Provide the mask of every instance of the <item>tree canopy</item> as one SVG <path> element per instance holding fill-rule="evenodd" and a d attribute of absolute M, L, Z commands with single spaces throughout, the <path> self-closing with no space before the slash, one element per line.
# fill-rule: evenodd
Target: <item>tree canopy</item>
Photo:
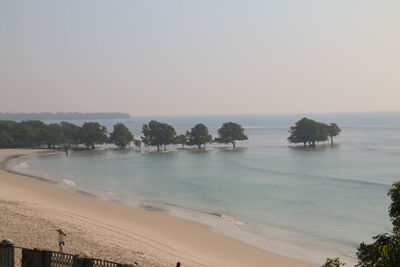
<path fill-rule="evenodd" d="M 63 131 L 64 137 L 72 144 L 78 145 L 80 142 L 80 127 L 72 123 L 66 122 L 64 121 L 60 123 L 60 124 Z"/>
<path fill-rule="evenodd" d="M 341 263 L 339 258 L 338 257 L 336 258 L 328 258 L 325 263 L 325 264 L 322 265 L 322 267 L 340 267 L 346 265 L 343 263 Z"/>
<path fill-rule="evenodd" d="M 24 121 L 20 122 L 10 121 L 0 121 L 0 148 L 33 147 L 37 147 L 45 145 L 49 148 L 62 147 L 67 151 L 70 147 L 71 144 L 78 146 L 83 143 L 87 148 L 95 148 L 95 144 L 102 144 L 107 142 L 110 140 L 120 147 L 125 147 L 129 142 L 133 141 L 133 136 L 126 126 L 121 123 L 114 125 L 114 131 L 108 139 L 106 127 L 96 122 L 87 122 L 81 127 L 69 122 L 54 123 L 46 124 L 40 121 Z"/>
<path fill-rule="evenodd" d="M 333 137 L 339 135 L 341 132 L 342 131 L 336 123 L 330 123 L 330 125 L 328 125 L 327 130 L 328 136 L 329 136 L 331 140 L 331 144 L 333 144 Z"/>
<path fill-rule="evenodd" d="M 392 202 L 389 208 L 389 215 L 395 228 L 394 230 L 399 233 L 400 223 L 400 182 L 395 182 L 392 187 L 389 191 L 388 194 L 390 197 Z"/>
<path fill-rule="evenodd" d="M 14 128 L 17 123 L 18 122 L 12 121 L 0 121 L 0 147 L 5 148 L 15 147 L 15 142 L 16 144 L 14 137 Z"/>
<path fill-rule="evenodd" d="M 176 143 L 175 142 L 176 133 L 174 127 L 171 126 L 171 125 L 164 123 L 162 123 L 161 126 L 161 141 L 165 151 L 166 151 L 166 146 L 172 144 Z"/>
<path fill-rule="evenodd" d="M 48 148 L 53 148 L 57 145 L 64 142 L 65 141 L 65 137 L 61 126 L 59 124 L 53 123 L 51 124 L 43 126 L 47 129 L 44 130 L 44 140 Z"/>
<path fill-rule="evenodd" d="M 218 129 L 218 133 L 219 137 L 215 139 L 216 142 L 221 143 L 229 144 L 230 143 L 232 144 L 234 149 L 236 146 L 236 141 L 246 140 L 249 138 L 244 134 L 244 130 L 242 126 L 236 123 L 230 122 L 228 122 L 223 124 L 221 128 Z"/>
<path fill-rule="evenodd" d="M 163 145 L 166 151 L 166 146 L 175 142 L 175 138 L 176 134 L 175 129 L 171 125 L 153 120 L 148 123 L 149 124 L 144 124 L 142 128 L 142 142 L 147 146 L 156 146 L 158 152 Z"/>
<path fill-rule="evenodd" d="M 113 126 L 114 129 L 110 136 L 109 141 L 114 144 L 121 148 L 125 148 L 135 139 L 130 131 L 125 125 L 121 123 L 118 123 Z"/>
<path fill-rule="evenodd" d="M 188 134 L 187 136 L 189 145 L 195 145 L 200 149 L 202 145 L 204 145 L 207 143 L 211 143 L 213 140 L 212 136 L 209 134 L 208 129 L 204 124 L 198 123 L 200 124 L 195 125 Z"/>
<path fill-rule="evenodd" d="M 286 139 L 291 143 L 303 143 L 305 147 L 308 142 L 309 146 L 315 147 L 315 143 L 324 141 L 328 140 L 328 125 L 323 123 L 319 122 L 306 118 L 303 118 L 297 122 L 296 122 L 295 126 L 291 126 L 289 130 L 290 136 Z"/>
<path fill-rule="evenodd" d="M 177 135 L 176 138 L 176 140 L 175 140 L 177 144 L 181 144 L 183 148 L 188 144 L 187 135 L 188 137 L 189 133 L 187 130 L 186 134 Z"/>
<path fill-rule="evenodd" d="M 133 141 L 136 148 L 139 150 L 141 149 L 141 145 L 142 143 L 140 139 L 134 139 Z"/>
<path fill-rule="evenodd" d="M 24 121 L 20 122 L 10 121 L 0 121 L 0 147 L 2 148 L 7 147 L 11 148 L 18 147 L 29 147 L 40 146 L 46 144 L 49 148 L 54 147 L 59 145 L 65 141 L 65 137 L 62 129 L 60 124 L 54 123 L 47 125 L 40 121 Z"/>
<path fill-rule="evenodd" d="M 24 122 L 17 123 L 14 128 L 13 131 L 13 139 L 14 137 L 16 147 L 30 147 L 36 144 L 33 142 L 39 138 L 35 136 L 36 132 L 33 128 L 29 122 L 23 121 Z"/>
<path fill-rule="evenodd" d="M 106 143 L 108 139 L 107 136 L 107 130 L 105 126 L 103 126 L 96 122 L 88 122 L 84 123 L 81 129 L 81 139 L 82 143 L 86 145 L 87 149 L 91 148 L 94 149 L 96 144 L 101 144 Z"/>

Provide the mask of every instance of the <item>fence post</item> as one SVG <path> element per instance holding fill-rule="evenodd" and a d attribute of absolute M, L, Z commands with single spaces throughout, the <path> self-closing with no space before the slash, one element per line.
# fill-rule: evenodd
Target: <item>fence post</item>
<path fill-rule="evenodd" d="M 84 257 L 78 257 L 75 259 L 75 263 L 74 267 L 92 267 L 94 266 L 94 262 L 93 259 Z"/>
<path fill-rule="evenodd" d="M 1 242 L 0 245 L 0 266 L 9 267 L 14 267 L 14 245 L 10 242 Z"/>
<path fill-rule="evenodd" d="M 46 267 L 51 267 L 51 260 L 52 252 L 53 251 L 33 249 L 35 250 L 29 249 L 22 249 L 22 267 L 39 267 L 37 266 Z"/>
<path fill-rule="evenodd" d="M 52 251 L 47 250 L 43 250 L 45 251 L 42 251 L 42 266 L 45 267 L 51 267 L 51 261 L 52 255 Z"/>

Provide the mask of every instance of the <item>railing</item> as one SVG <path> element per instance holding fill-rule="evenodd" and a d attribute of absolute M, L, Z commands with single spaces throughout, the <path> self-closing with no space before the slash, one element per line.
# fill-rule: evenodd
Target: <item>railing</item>
<path fill-rule="evenodd" d="M 79 255 L 75 255 L 59 252 L 47 250 L 32 249 L 17 247 L 10 243 L 8 244 L 0 243 L 0 267 L 15 267 L 15 248 L 19 248 L 23 250 L 22 251 L 21 267 L 122 267 L 135 266 L 130 264 L 123 264 L 105 260 L 83 257 Z"/>
<path fill-rule="evenodd" d="M 0 267 L 15 267 L 15 248 L 22 249 L 22 254 L 21 267 L 128 267 L 139 266 L 136 264 L 123 264 L 105 260 L 91 258 L 59 252 L 47 250 L 31 249 L 15 246 L 10 242 L 3 243 L 5 242 L 0 242 Z M 181 266 L 181 262 L 177 262 L 176 267 Z"/>
<path fill-rule="evenodd" d="M 74 265 L 74 258 L 75 256 L 69 254 L 52 251 L 50 259 L 51 261 L 51 266 L 54 267 L 75 266 Z"/>
<path fill-rule="evenodd" d="M 22 267 L 35 267 L 39 266 L 46 267 L 122 267 L 124 264 L 103 260 L 84 257 L 79 257 L 79 255 L 75 255 L 59 252 L 45 250 L 31 249 L 22 248 Z"/>

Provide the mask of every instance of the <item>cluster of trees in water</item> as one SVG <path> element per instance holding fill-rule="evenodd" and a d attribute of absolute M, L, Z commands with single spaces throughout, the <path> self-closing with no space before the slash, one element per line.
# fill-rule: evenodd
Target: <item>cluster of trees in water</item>
<path fill-rule="evenodd" d="M 121 148 L 125 148 L 133 142 L 135 146 L 139 148 L 143 145 L 147 147 L 152 146 L 157 147 L 158 152 L 162 149 L 166 150 L 167 145 L 176 144 L 195 146 L 200 149 L 206 144 L 214 142 L 230 144 L 235 148 L 237 141 L 246 140 L 249 138 L 244 134 L 243 126 L 233 122 L 226 122 L 218 130 L 218 138 L 213 138 L 209 133 L 208 128 L 202 123 L 197 124 L 184 134 L 177 135 L 173 126 L 153 120 L 142 126 L 142 135 L 140 139 L 135 139 L 133 135 L 127 127 L 123 123 L 118 123 L 113 126 L 113 131 L 108 137 L 107 128 L 96 122 L 87 122 L 80 126 L 67 122 L 46 124 L 38 120 L 34 120 L 18 122 L 7 120 L 5 121 L 0 121 L 0 147 L 4 148 L 19 147 L 31 147 L 45 145 L 49 148 L 62 147 L 67 148 L 73 145 L 77 146 L 81 144 L 94 149 L 96 144 L 112 143 Z M 306 118 L 302 118 L 294 126 L 290 127 L 288 139 L 289 143 L 302 143 L 306 146 L 314 147 L 316 142 L 327 141 L 329 136 L 333 144 L 333 137 L 339 135 L 341 130 L 336 123 L 327 124 L 319 122 Z"/>
<path fill-rule="evenodd" d="M 67 144 L 85 144 L 88 148 L 93 147 L 97 143 L 105 143 L 107 140 L 106 131 L 107 133 L 106 127 L 94 122 L 89 122 L 80 127 L 72 123 L 66 122 L 46 124 L 38 120 L 32 120 L 19 122 L 8 120 L 4 121 L 0 121 L 0 147 L 4 148 L 27 147 L 35 147 L 43 145 L 47 145 L 49 149 L 58 146 L 64 146 Z"/>
<path fill-rule="evenodd" d="M 237 141 L 248 139 L 242 126 L 236 123 L 230 122 L 224 123 L 218 131 L 218 137 L 214 139 L 209 133 L 207 127 L 203 124 L 198 124 L 185 134 L 177 135 L 175 129 L 171 125 L 153 120 L 148 123 L 143 125 L 142 132 L 143 136 L 139 139 L 135 139 L 133 135 L 127 127 L 123 123 L 118 123 L 113 126 L 113 132 L 108 136 L 106 127 L 96 122 L 86 122 L 81 127 L 72 123 L 66 122 L 46 124 L 37 120 L 19 122 L 11 121 L 0 121 L 0 148 L 31 147 L 45 145 L 49 148 L 62 147 L 67 149 L 72 145 L 85 145 L 87 149 L 94 149 L 96 144 L 112 143 L 121 148 L 125 148 L 133 142 L 136 147 L 140 148 L 143 143 L 146 147 L 151 146 L 156 146 L 159 152 L 162 148 L 166 151 L 166 146 L 172 144 L 180 144 L 184 147 L 185 145 L 196 146 L 200 148 L 208 143 L 216 142 L 235 145 Z"/>
<path fill-rule="evenodd" d="M 244 133 L 243 127 L 237 123 L 229 122 L 224 123 L 218 130 L 219 137 L 213 139 L 206 126 L 201 123 L 197 124 L 184 134 L 176 135 L 175 129 L 171 125 L 152 120 L 148 124 L 144 124 L 142 130 L 143 136 L 140 138 L 145 145 L 156 146 L 158 151 L 163 147 L 166 151 L 166 145 L 173 144 L 180 144 L 184 147 L 185 145 L 196 146 L 200 149 L 205 144 L 214 142 L 230 144 L 235 148 L 236 146 L 236 141 L 247 140 L 248 138 Z"/>
<path fill-rule="evenodd" d="M 393 228 L 389 233 L 379 234 L 373 237 L 373 242 L 369 244 L 362 242 L 357 249 L 357 255 L 358 263 L 356 267 L 400 267 L 400 182 L 395 182 L 389 190 L 388 195 L 391 199 L 391 203 L 388 209 Z M 328 258 L 322 267 L 340 267 L 344 265 L 338 257 L 336 258 Z"/>
<path fill-rule="evenodd" d="M 330 123 L 329 125 L 324 123 L 315 121 L 307 118 L 303 118 L 297 122 L 296 122 L 295 126 L 290 127 L 289 131 L 290 135 L 287 139 L 288 139 L 289 143 L 303 143 L 306 148 L 307 144 L 311 147 L 315 147 L 315 142 L 320 142 L 327 141 L 329 136 L 332 145 L 333 143 L 333 137 L 339 135 L 341 131 L 340 127 L 335 123 Z"/>

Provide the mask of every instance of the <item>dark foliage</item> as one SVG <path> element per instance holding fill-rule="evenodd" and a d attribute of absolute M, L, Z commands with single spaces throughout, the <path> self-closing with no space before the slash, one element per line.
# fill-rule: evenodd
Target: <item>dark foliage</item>
<path fill-rule="evenodd" d="M 195 145 L 200 149 L 202 145 L 204 145 L 207 143 L 211 143 L 213 140 L 212 136 L 209 133 L 207 127 L 203 124 L 199 124 L 195 125 L 187 135 L 188 143 L 190 145 Z"/>
<path fill-rule="evenodd" d="M 216 142 L 221 143 L 229 144 L 230 143 L 232 144 L 234 149 L 236 146 L 236 141 L 246 140 L 249 138 L 244 134 L 244 130 L 242 126 L 236 123 L 230 122 L 226 122 L 228 123 L 224 123 L 220 129 L 218 129 L 218 133 L 219 137 L 215 139 Z"/>

